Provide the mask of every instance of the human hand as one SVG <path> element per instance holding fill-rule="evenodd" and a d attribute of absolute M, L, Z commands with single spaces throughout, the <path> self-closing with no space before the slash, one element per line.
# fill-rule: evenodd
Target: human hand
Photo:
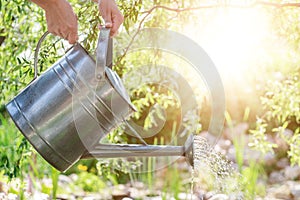
<path fill-rule="evenodd" d="M 53 34 L 61 37 L 69 41 L 70 44 L 75 44 L 78 39 L 78 26 L 77 17 L 74 12 L 70 4 L 65 0 L 46 0 L 49 2 L 45 5 L 41 6 L 45 11 L 46 12 L 46 16 L 48 31 Z"/>
<path fill-rule="evenodd" d="M 98 2 L 99 10 L 105 22 L 105 27 L 107 28 L 111 28 L 110 33 L 111 36 L 115 36 L 117 33 L 118 29 L 123 22 L 124 21 L 124 17 L 123 16 L 119 10 L 114 0 L 99 0 Z"/>

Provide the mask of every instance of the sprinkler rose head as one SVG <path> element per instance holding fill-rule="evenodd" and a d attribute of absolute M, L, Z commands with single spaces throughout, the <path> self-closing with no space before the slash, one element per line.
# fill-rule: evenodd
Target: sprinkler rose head
<path fill-rule="evenodd" d="M 184 155 L 185 157 L 187 162 L 193 167 L 194 167 L 194 136 L 195 135 L 191 134 L 190 135 L 187 139 L 184 146 L 184 151 L 185 151 Z"/>

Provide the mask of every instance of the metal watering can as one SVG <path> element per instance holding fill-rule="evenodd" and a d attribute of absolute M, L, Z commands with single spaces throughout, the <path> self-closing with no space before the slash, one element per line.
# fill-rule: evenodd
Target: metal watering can
<path fill-rule="evenodd" d="M 37 77 L 37 58 L 42 41 L 44 40 L 48 33 L 44 34 L 39 41 L 36 48 L 34 65 L 35 73 L 35 79 L 22 91 L 12 100 L 5 106 L 12 119 L 21 132 L 42 157 L 55 168 L 62 172 L 67 170 L 80 159 L 97 158 L 129 157 L 136 156 L 185 156 L 190 164 L 193 165 L 193 136 L 191 135 L 183 146 L 131 145 L 99 144 L 100 139 L 104 137 L 112 130 L 117 127 L 127 119 L 135 110 L 125 89 L 119 76 L 107 66 L 111 65 L 111 55 L 109 49 L 111 40 L 109 37 L 110 30 L 106 28 L 102 28 L 99 35 L 98 44 L 96 51 L 96 61 L 92 58 L 84 48 L 78 43 L 72 46 L 65 55 L 39 77 Z"/>

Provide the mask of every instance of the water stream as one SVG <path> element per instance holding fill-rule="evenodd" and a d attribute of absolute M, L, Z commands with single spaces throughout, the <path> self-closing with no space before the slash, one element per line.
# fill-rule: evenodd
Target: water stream
<path fill-rule="evenodd" d="M 239 184 L 237 180 L 237 176 L 239 176 L 238 171 L 237 173 L 233 166 L 233 163 L 227 160 L 225 156 L 215 151 L 213 147 L 209 145 L 206 139 L 202 136 L 196 135 L 194 138 L 194 168 L 192 171 L 192 193 L 194 188 L 199 182 L 203 183 L 204 181 L 209 186 L 208 191 L 214 191 L 220 194 L 225 194 L 236 200 L 243 199 L 241 195 Z"/>
<path fill-rule="evenodd" d="M 194 169 L 192 166 L 191 175 L 191 200 L 193 199 L 194 189 Z"/>

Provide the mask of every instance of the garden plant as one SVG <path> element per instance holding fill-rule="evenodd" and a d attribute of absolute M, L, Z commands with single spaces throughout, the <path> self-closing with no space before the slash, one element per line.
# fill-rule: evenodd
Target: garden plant
<path fill-rule="evenodd" d="M 44 160 L 33 148 L 20 132 L 6 112 L 5 105 L 34 79 L 33 65 L 35 48 L 40 37 L 47 29 L 43 11 L 30 1 L 12 0 L 0 0 L 0 198 L 31 199 L 82 199 L 89 197 L 96 199 L 116 199 L 126 197 L 133 199 L 293 199 L 300 199 L 300 64 L 300 3 L 277 0 L 256 1 L 160 0 L 138 0 L 116 1 L 125 19 L 114 41 L 113 69 L 121 77 L 132 101 L 137 110 L 130 118 L 130 122 L 141 127 L 146 143 L 156 145 L 183 145 L 188 134 L 194 134 L 217 142 L 210 148 L 232 169 L 230 179 L 218 179 L 219 171 L 214 175 L 211 169 L 192 169 L 183 158 L 159 157 L 81 160 L 65 173 L 59 172 Z M 168 52 L 150 49 L 129 51 L 141 31 L 146 28 L 156 28 L 178 32 L 194 41 L 205 50 L 216 66 L 223 82 L 226 104 L 225 120 L 221 136 L 216 138 L 208 132 L 212 108 L 210 93 L 206 87 L 205 77 L 199 78 L 193 70 L 189 62 Z M 79 21 L 79 41 L 90 54 L 94 55 L 100 24 L 104 24 L 94 1 L 70 0 Z M 171 69 L 186 80 L 193 92 L 198 106 L 191 112 L 181 113 L 182 103 L 173 89 L 154 81 L 139 85 L 139 80 L 167 76 L 169 71 L 165 69 Z M 38 70 L 40 74 L 62 57 L 70 46 L 66 40 L 50 35 L 43 43 L 39 57 Z M 132 135 L 126 126 L 122 125 L 108 134 L 101 143 L 141 144 L 141 141 Z M 179 79 L 175 77 L 173 85 L 175 89 Z M 133 72 L 134 76 L 128 76 Z M 155 134 L 149 134 L 154 130 Z"/>

